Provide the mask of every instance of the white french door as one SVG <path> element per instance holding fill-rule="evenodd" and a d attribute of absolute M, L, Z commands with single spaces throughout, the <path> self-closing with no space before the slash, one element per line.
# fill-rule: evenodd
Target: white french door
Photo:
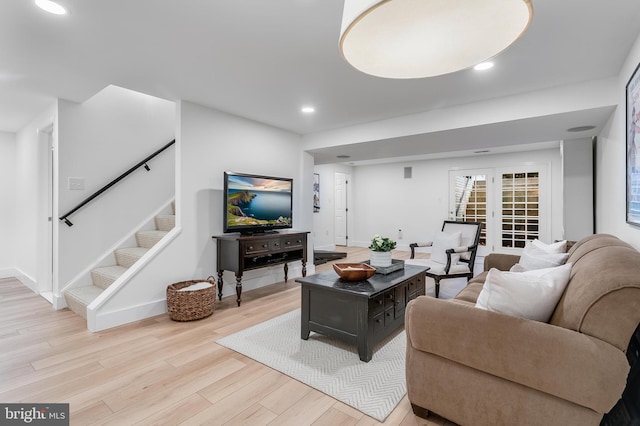
<path fill-rule="evenodd" d="M 449 209 L 449 220 L 468 221 L 483 223 L 479 244 L 478 256 L 482 257 L 491 252 L 491 248 L 493 244 L 493 208 L 493 169 L 468 169 L 466 170 L 453 170 L 449 172 L 450 186 Z"/>
<path fill-rule="evenodd" d="M 483 227 L 477 256 L 483 256 L 494 251 L 520 251 L 528 240 L 539 239 L 546 242 L 551 242 L 551 227 L 550 192 L 547 164 L 540 165 L 520 166 L 505 168 L 454 170 L 449 171 L 450 184 L 449 211 L 449 219 L 454 220 L 483 222 Z"/>

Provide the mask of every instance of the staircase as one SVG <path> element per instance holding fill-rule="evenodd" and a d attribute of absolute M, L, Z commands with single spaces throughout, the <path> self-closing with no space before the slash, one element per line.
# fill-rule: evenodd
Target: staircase
<path fill-rule="evenodd" d="M 154 218 L 156 230 L 137 231 L 135 236 L 137 247 L 132 247 L 120 248 L 115 251 L 116 265 L 98 267 L 91 270 L 91 275 L 92 285 L 75 287 L 65 291 L 64 294 L 68 308 L 76 313 L 86 319 L 86 308 L 92 302 L 106 289 L 114 282 L 130 267 L 145 254 L 175 226 L 175 207 L 172 202 L 172 210 L 174 214 L 159 215 Z"/>

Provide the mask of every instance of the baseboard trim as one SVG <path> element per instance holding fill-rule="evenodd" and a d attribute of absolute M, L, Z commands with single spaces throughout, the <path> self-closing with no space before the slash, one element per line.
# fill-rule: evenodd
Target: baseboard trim
<path fill-rule="evenodd" d="M 270 267 L 246 271 L 242 278 L 242 291 L 244 292 L 275 284 L 284 281 L 284 276 L 283 265 L 275 265 Z M 235 288 L 236 282 L 235 276 L 231 271 L 226 271 L 223 276 L 223 288 L 222 297 L 235 296 L 236 292 Z M 302 266 L 300 261 L 289 263 L 288 280 L 290 281 L 302 276 Z M 308 276 L 315 273 L 315 267 L 312 262 L 307 262 L 306 269 L 306 275 Z M 216 282 L 218 279 L 217 274 L 215 276 Z"/>
<path fill-rule="evenodd" d="M 32 292 L 39 293 L 37 284 L 34 279 L 17 268 L 4 268 L 0 270 L 0 278 L 8 278 L 12 277 L 17 279 L 32 290 Z"/>
<path fill-rule="evenodd" d="M 87 310 L 87 326 L 90 331 L 95 332 L 101 331 L 140 320 L 163 314 L 167 312 L 166 302 L 165 298 L 140 305 L 128 307 L 120 310 L 108 312 L 101 312 L 97 314 L 95 311 Z"/>

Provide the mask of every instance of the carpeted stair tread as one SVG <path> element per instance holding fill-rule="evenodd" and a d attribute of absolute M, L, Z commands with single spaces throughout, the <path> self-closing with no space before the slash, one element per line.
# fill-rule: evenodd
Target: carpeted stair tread
<path fill-rule="evenodd" d="M 110 285 L 125 272 L 127 268 L 117 265 L 108 266 L 95 268 L 91 271 L 92 281 L 94 285 L 100 288 L 105 289 Z"/>
<path fill-rule="evenodd" d="M 148 252 L 149 248 L 139 247 L 131 247 L 127 248 L 123 248 L 116 250 L 115 254 L 116 256 L 117 264 L 126 268 L 130 267 L 145 254 Z"/>
<path fill-rule="evenodd" d="M 169 231 L 175 227 L 175 215 L 159 215 L 155 217 L 155 224 L 157 229 L 161 231 Z"/>
<path fill-rule="evenodd" d="M 148 230 L 144 231 L 138 231 L 136 234 L 136 240 L 139 247 L 150 248 L 152 247 L 165 236 L 169 232 L 158 230 Z"/>
<path fill-rule="evenodd" d="M 74 312 L 86 319 L 86 307 L 104 291 L 100 288 L 93 285 L 89 286 L 76 287 L 65 291 L 65 299 L 69 308 Z"/>

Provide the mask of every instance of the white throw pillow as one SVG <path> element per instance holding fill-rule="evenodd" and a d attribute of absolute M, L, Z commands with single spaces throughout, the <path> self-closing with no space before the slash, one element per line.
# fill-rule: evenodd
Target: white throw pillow
<path fill-rule="evenodd" d="M 431 256 L 431 260 L 441 263 L 446 264 L 447 260 L 446 250 L 454 248 L 460 247 L 461 232 L 450 233 L 439 232 L 435 235 L 432 247 Z M 451 264 L 453 265 L 457 263 L 460 257 L 459 255 L 453 254 Z"/>
<path fill-rule="evenodd" d="M 556 267 L 523 272 L 506 272 L 493 268 L 488 273 L 484 284 L 476 303 L 476 307 L 487 310 L 544 322 L 548 322 L 569 281 L 571 270 L 571 263 Z"/>
<path fill-rule="evenodd" d="M 529 271 L 538 269 L 551 268 L 565 264 L 569 256 L 569 253 L 558 253 L 548 252 L 540 248 L 532 242 L 530 242 L 525 245 L 518 264 L 511 268 L 510 272 Z"/>
<path fill-rule="evenodd" d="M 177 291 L 183 292 L 181 291 L 194 291 L 212 287 L 212 283 L 204 281 L 202 282 L 198 282 L 182 288 Z"/>
<path fill-rule="evenodd" d="M 543 242 L 537 239 L 536 239 L 532 241 L 531 240 L 531 244 L 536 247 L 543 250 L 548 253 L 565 253 L 566 251 L 567 241 L 565 240 L 549 244 Z"/>

